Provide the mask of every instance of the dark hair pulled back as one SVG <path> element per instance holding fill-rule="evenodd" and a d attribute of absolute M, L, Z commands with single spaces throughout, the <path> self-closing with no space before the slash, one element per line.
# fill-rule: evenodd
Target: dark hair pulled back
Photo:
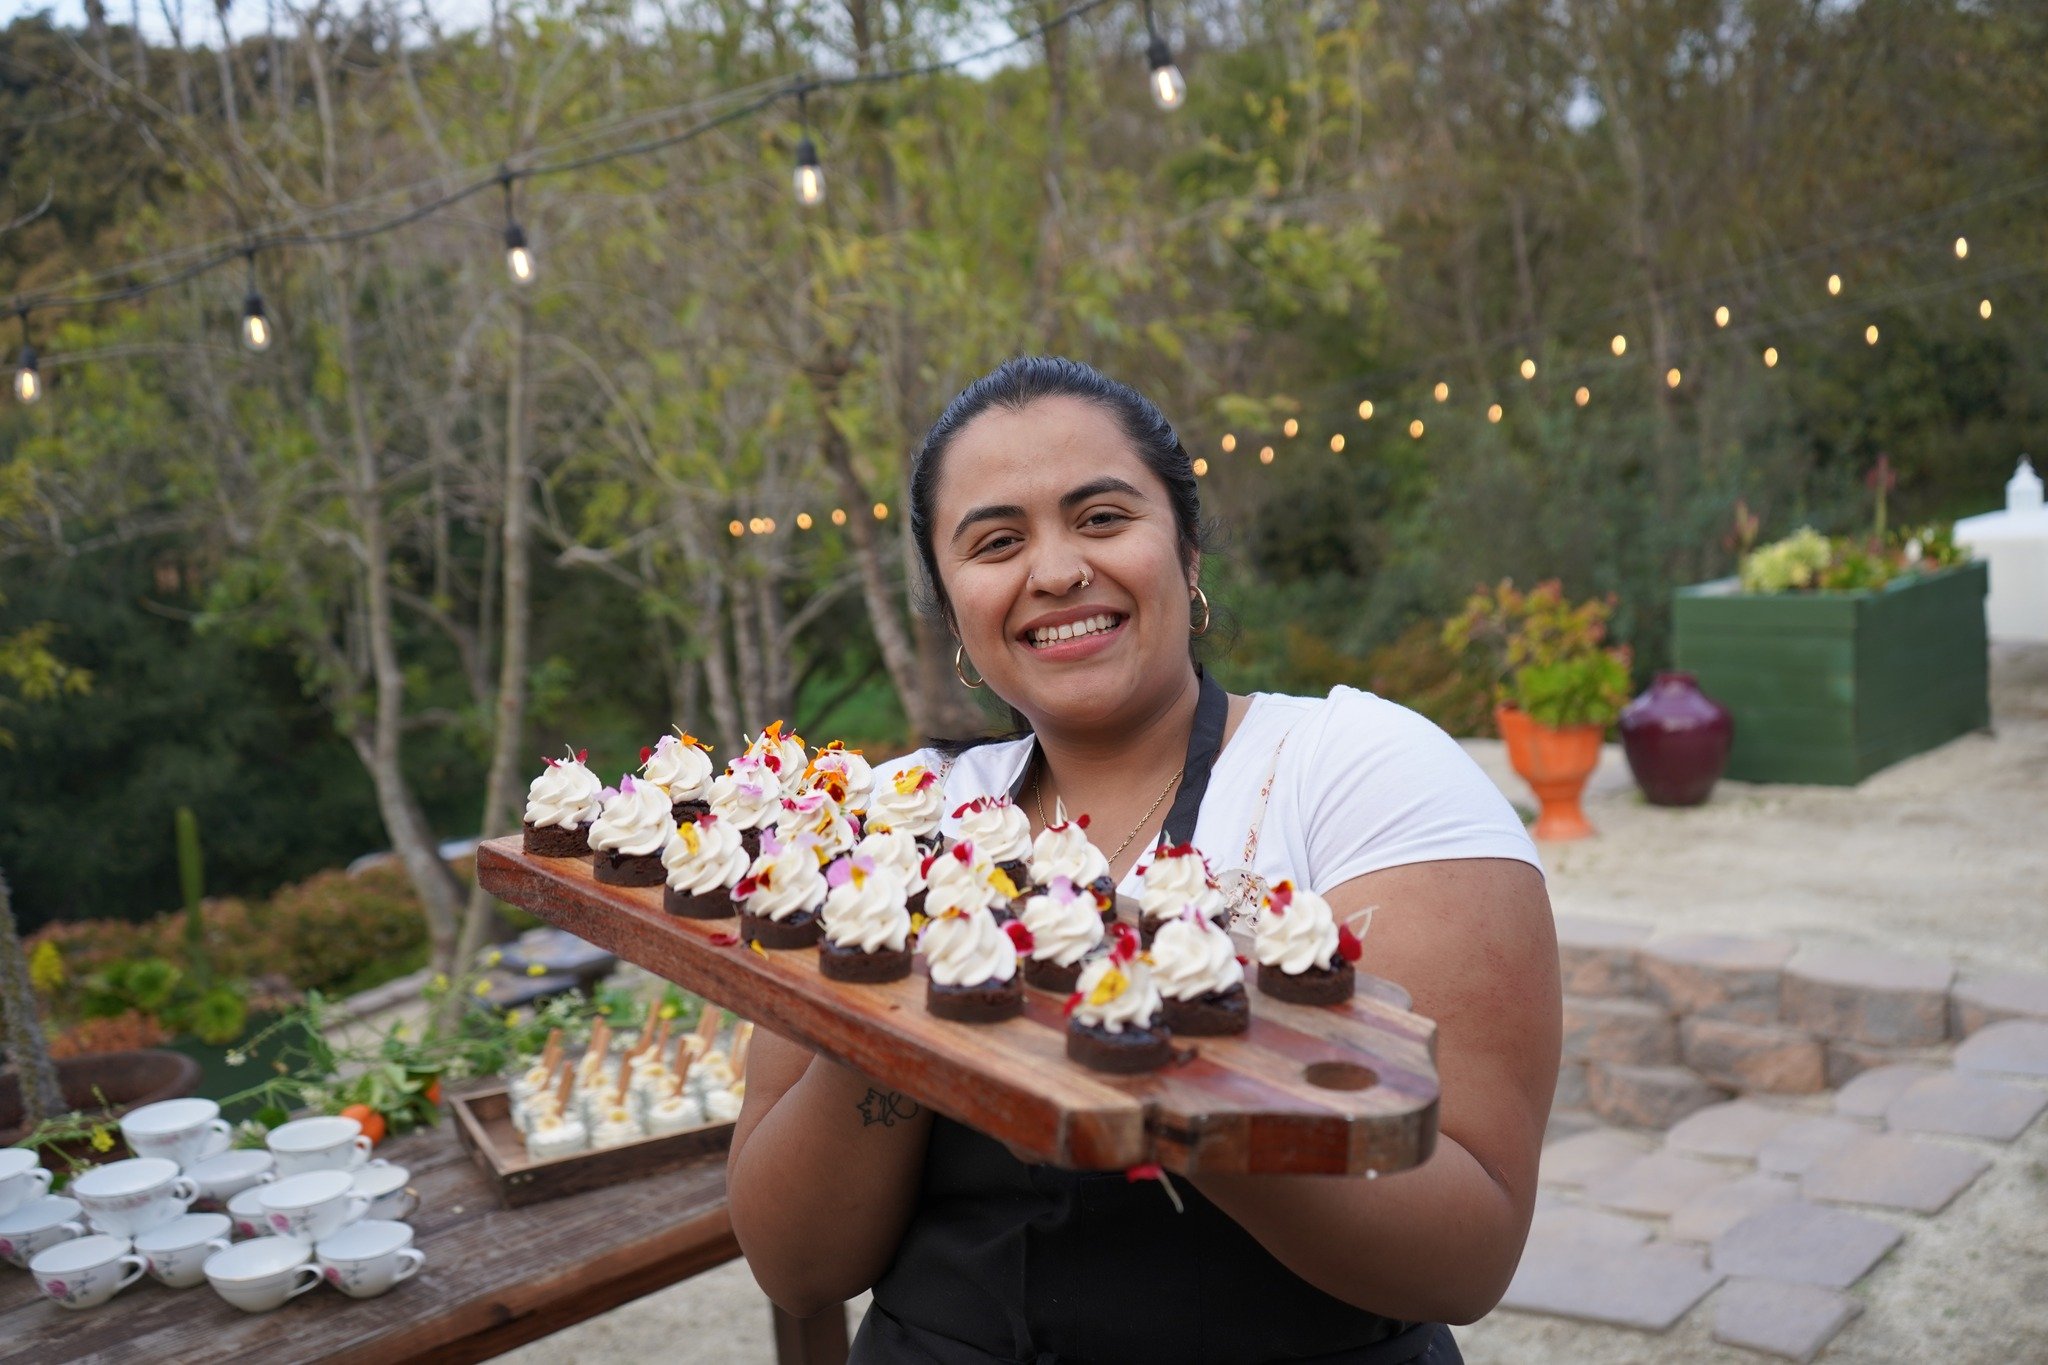
<path fill-rule="evenodd" d="M 925 608 L 950 620 L 950 606 L 938 571 L 932 524 L 936 488 L 945 454 L 956 437 L 976 418 L 995 406 L 1020 411 L 1036 400 L 1052 397 L 1072 397 L 1098 406 L 1115 418 L 1137 455 L 1166 487 L 1175 522 L 1182 566 L 1188 568 L 1212 537 L 1202 516 L 1197 482 L 1191 459 L 1169 421 L 1153 402 L 1130 386 L 1110 378 L 1084 362 L 1056 356 L 1025 355 L 1013 358 L 970 384 L 953 398 L 928 431 L 913 460 L 909 484 L 910 529 L 926 579 Z"/>

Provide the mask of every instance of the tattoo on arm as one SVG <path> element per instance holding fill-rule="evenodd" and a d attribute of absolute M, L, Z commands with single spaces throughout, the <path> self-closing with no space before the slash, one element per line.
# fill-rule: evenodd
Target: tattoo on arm
<path fill-rule="evenodd" d="M 899 1092 L 885 1092 L 871 1087 L 858 1106 L 862 1116 L 864 1127 L 879 1124 L 886 1127 L 894 1125 L 899 1119 L 908 1120 L 920 1114 L 920 1106 L 913 1100 Z"/>

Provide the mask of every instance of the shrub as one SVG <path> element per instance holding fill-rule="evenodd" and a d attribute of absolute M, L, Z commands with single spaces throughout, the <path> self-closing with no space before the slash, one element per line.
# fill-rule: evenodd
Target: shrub
<path fill-rule="evenodd" d="M 1558 581 L 1549 580 L 1524 593 L 1504 579 L 1492 590 L 1481 588 L 1469 598 L 1463 611 L 1444 625 L 1442 639 L 1445 648 L 1465 660 L 1485 659 L 1495 680 L 1495 701 L 1518 708 L 1543 726 L 1611 725 L 1628 699 L 1631 655 L 1627 647 L 1605 645 L 1606 625 L 1613 606 L 1612 599 L 1569 604 Z"/>
<path fill-rule="evenodd" d="M 1451 734 L 1460 737 L 1492 737 L 1495 733 L 1491 679 L 1443 644 L 1441 627 L 1433 621 L 1418 621 L 1390 643 L 1373 652 L 1364 663 L 1368 688 L 1373 692 L 1419 712 Z"/>

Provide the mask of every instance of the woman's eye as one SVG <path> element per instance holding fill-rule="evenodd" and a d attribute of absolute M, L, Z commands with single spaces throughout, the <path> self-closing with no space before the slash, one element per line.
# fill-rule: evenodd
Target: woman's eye
<path fill-rule="evenodd" d="M 999 535 L 983 543 L 977 552 L 978 555 L 984 555 L 1004 549 L 1016 543 L 1017 538 L 1009 535 Z"/>
<path fill-rule="evenodd" d="M 1127 519 L 1123 513 L 1105 509 L 1088 514 L 1082 525 L 1092 527 L 1102 527 L 1112 525 Z"/>

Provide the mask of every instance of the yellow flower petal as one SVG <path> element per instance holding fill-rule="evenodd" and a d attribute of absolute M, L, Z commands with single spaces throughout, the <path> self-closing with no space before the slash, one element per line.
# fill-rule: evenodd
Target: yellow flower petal
<path fill-rule="evenodd" d="M 1088 1002 L 1092 1005 L 1102 1005 L 1120 996 L 1129 984 L 1126 976 L 1115 968 L 1110 968 L 1100 977 L 1088 996 Z"/>

